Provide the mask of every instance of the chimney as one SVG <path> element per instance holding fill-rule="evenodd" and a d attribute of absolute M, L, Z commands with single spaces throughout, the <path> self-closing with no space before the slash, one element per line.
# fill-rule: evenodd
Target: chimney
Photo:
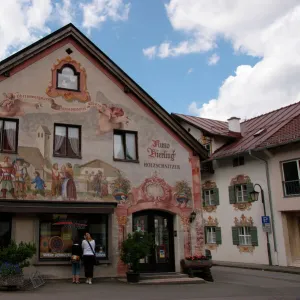
<path fill-rule="evenodd" d="M 227 120 L 228 121 L 228 125 L 229 131 L 236 132 L 240 133 L 241 131 L 240 122 L 240 118 L 234 117 L 232 117 Z"/>

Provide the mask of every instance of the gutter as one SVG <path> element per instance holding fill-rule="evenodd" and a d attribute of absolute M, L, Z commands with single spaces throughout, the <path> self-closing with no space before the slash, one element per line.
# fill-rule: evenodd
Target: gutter
<path fill-rule="evenodd" d="M 276 232 L 275 234 L 274 218 L 273 207 L 271 191 L 270 184 L 270 177 L 268 161 L 262 158 L 255 156 L 249 149 L 249 152 L 248 152 L 250 156 L 257 160 L 264 162 L 266 171 L 267 184 L 269 200 L 271 217 L 271 221 L 273 229 L 273 241 L 274 251 L 277 257 L 276 256 L 277 262 L 277 266 L 278 264 L 278 258 L 277 245 Z"/>

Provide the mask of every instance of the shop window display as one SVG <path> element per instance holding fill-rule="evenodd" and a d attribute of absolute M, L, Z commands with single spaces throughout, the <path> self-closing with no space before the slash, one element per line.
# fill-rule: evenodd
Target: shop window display
<path fill-rule="evenodd" d="M 96 242 L 96 255 L 99 260 L 104 259 L 104 260 L 108 259 L 108 215 L 86 215 L 66 214 L 64 215 L 49 215 L 43 216 L 40 220 L 40 244 L 39 255 L 41 260 L 70 260 L 72 244 L 73 239 L 78 238 L 81 242 L 85 233 L 88 231 Z"/>

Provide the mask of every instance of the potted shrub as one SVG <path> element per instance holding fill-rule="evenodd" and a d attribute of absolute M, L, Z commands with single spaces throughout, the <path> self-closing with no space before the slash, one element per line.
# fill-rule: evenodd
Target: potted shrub
<path fill-rule="evenodd" d="M 29 260 L 33 257 L 36 252 L 36 246 L 31 243 L 24 243 L 22 242 L 18 244 L 12 241 L 8 247 L 0 249 L 0 286 L 11 287 L 15 286 L 15 287 L 23 285 L 23 268 L 24 268 L 30 265 Z"/>
<path fill-rule="evenodd" d="M 122 242 L 121 251 L 121 255 L 120 257 L 124 264 L 128 265 L 129 269 L 127 273 L 127 282 L 138 282 L 140 278 L 139 267 L 140 260 L 150 255 L 152 250 L 154 246 L 154 241 L 152 235 L 147 233 L 137 231 L 132 234 L 128 234 L 127 239 Z"/>

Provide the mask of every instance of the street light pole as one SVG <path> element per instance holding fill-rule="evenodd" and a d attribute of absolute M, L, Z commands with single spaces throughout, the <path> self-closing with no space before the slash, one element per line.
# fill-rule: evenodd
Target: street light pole
<path fill-rule="evenodd" d="M 267 245 L 268 259 L 270 267 L 272 265 L 272 261 L 270 245 L 269 238 L 269 233 L 267 232 L 266 231 Z M 264 192 L 260 184 L 255 184 L 253 187 L 254 191 L 255 189 L 255 187 L 258 186 L 260 188 L 262 204 L 263 204 L 264 216 L 266 216 L 266 210 L 265 203 Z"/>

